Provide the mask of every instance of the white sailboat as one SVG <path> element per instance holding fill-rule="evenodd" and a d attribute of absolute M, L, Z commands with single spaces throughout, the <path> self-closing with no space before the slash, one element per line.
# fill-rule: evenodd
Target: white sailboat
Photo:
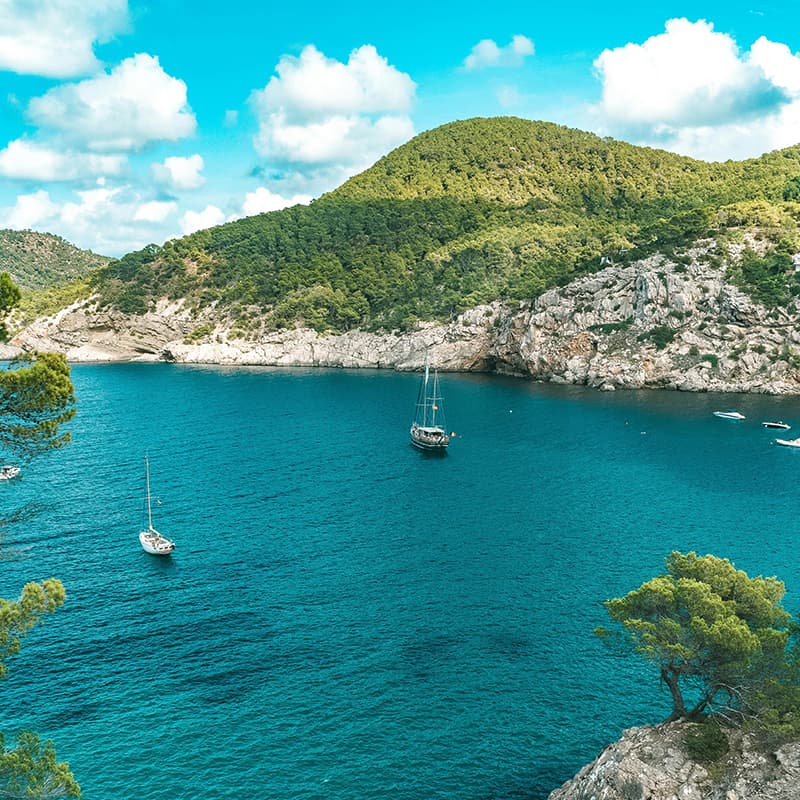
<path fill-rule="evenodd" d="M 420 383 L 415 413 L 415 417 L 410 429 L 411 443 L 417 448 L 428 451 L 446 452 L 450 439 L 443 426 L 444 416 L 441 404 L 442 399 L 439 393 L 438 373 L 435 368 L 431 379 L 429 364 L 426 356 L 424 375 Z"/>
<path fill-rule="evenodd" d="M 153 527 L 152 521 L 151 500 L 149 470 L 149 460 L 145 456 L 146 472 L 147 500 L 148 528 L 139 532 L 139 538 L 142 548 L 148 553 L 155 555 L 167 555 L 171 554 L 175 547 L 175 543 L 166 538 Z"/>

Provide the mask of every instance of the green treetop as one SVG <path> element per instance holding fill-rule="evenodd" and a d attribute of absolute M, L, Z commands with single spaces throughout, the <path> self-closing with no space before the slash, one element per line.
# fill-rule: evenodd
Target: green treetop
<path fill-rule="evenodd" d="M 604 604 L 612 620 L 621 624 L 630 647 L 658 668 L 662 682 L 670 689 L 673 705 L 669 719 L 694 718 L 718 704 L 729 705 L 738 701 L 747 685 L 755 680 L 754 665 L 772 657 L 782 659 L 788 640 L 789 615 L 780 604 L 785 591 L 783 583 L 775 578 L 751 578 L 726 559 L 673 552 L 666 561 L 667 573 L 654 577 L 623 597 L 608 600 Z M 695 705 L 688 707 L 684 693 L 690 686 L 697 694 Z M 599 627 L 597 634 L 605 637 L 609 632 Z"/>
<path fill-rule="evenodd" d="M 16 737 L 15 746 L 7 749 L 4 735 L 0 731 L 0 796 L 12 798 L 27 798 L 80 797 L 80 788 L 65 762 L 57 762 L 53 742 L 41 741 L 38 735 L 30 731 L 21 731 Z M 42 620 L 43 615 L 53 612 L 65 602 L 65 591 L 61 582 L 56 579 L 49 579 L 37 584 L 33 582 L 26 584 L 18 600 L 10 601 L 0 598 L 0 678 L 5 678 L 7 673 L 6 660 L 20 651 L 22 638 Z"/>
<path fill-rule="evenodd" d="M 6 449 L 27 458 L 32 457 L 44 451 L 60 447 L 69 441 L 70 433 L 61 431 L 60 426 L 75 415 L 75 398 L 68 365 L 62 353 L 34 353 L 20 357 L 11 362 L 9 369 L 0 373 L 0 449 Z"/>
<path fill-rule="evenodd" d="M 70 434 L 62 431 L 60 426 L 75 415 L 75 399 L 68 366 L 63 355 L 55 353 L 34 353 L 15 360 L 6 371 L 0 373 L 0 447 L 28 458 L 65 444 Z M 65 762 L 57 762 L 53 742 L 42 741 L 35 732 L 20 731 L 11 746 L 4 735 L 0 732 L 0 797 L 35 799 L 58 797 L 80 797 L 80 788 Z M 55 578 L 25 585 L 18 600 L 11 601 L 0 598 L 0 679 L 7 677 L 6 660 L 19 652 L 23 639 L 30 630 L 64 603 L 65 591 L 61 582 Z M 4 515 L 0 522 L 6 524 L 26 517 L 25 509 Z M 0 274 L 0 306 L 3 302 L 3 292 L 9 285 Z"/>

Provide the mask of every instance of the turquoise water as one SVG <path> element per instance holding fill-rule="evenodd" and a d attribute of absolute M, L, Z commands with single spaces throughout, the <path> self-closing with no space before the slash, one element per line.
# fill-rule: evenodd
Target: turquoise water
<path fill-rule="evenodd" d="M 666 717 L 670 703 L 647 668 L 606 650 L 591 631 L 605 620 L 600 601 L 633 588 L 660 570 L 671 548 L 727 555 L 750 574 L 776 574 L 788 582 L 787 608 L 800 608 L 800 549 L 796 548 L 800 452 L 775 446 L 759 421 L 779 417 L 800 425 L 800 400 L 643 392 L 607 394 L 492 377 L 444 375 L 448 423 L 458 434 L 445 458 L 427 456 L 408 445 L 407 433 L 417 389 L 416 376 L 385 372 L 234 370 L 157 365 L 75 366 L 73 376 L 79 401 L 72 445 L 29 465 L 22 480 L 0 486 L 4 508 L 32 499 L 48 501 L 35 521 L 9 529 L 3 542 L 0 596 L 15 598 L 24 582 L 57 575 L 68 589 L 67 605 L 30 635 L 3 685 L 5 731 L 28 726 L 55 740 L 59 756 L 69 761 L 89 800 L 388 798 L 395 800 L 543 798 L 627 726 Z M 149 557 L 139 547 L 146 451 L 151 462 L 155 525 L 178 543 L 172 559 Z M 734 406 L 749 416 L 739 423 L 712 418 L 712 410 Z"/>

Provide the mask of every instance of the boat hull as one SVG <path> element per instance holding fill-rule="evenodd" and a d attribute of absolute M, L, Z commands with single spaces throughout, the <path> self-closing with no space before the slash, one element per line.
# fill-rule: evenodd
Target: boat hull
<path fill-rule="evenodd" d="M 788 440 L 779 439 L 775 439 L 776 444 L 783 446 L 789 447 L 800 448 L 800 439 Z"/>
<path fill-rule="evenodd" d="M 746 416 L 738 412 L 732 411 L 726 412 L 716 411 L 712 414 L 719 418 L 737 420 L 744 420 Z"/>
<path fill-rule="evenodd" d="M 429 452 L 446 452 L 448 445 L 447 443 L 443 444 L 430 444 L 411 437 L 411 444 L 418 449 Z"/>
<path fill-rule="evenodd" d="M 175 547 L 174 543 L 156 532 L 144 530 L 140 532 L 139 537 L 140 543 L 145 552 L 154 555 L 163 556 L 167 556 L 171 554 Z"/>
<path fill-rule="evenodd" d="M 778 422 L 763 422 L 762 426 L 766 428 L 775 429 L 788 430 L 792 427 L 786 423 Z"/>
<path fill-rule="evenodd" d="M 20 472 L 20 467 L 6 465 L 1 467 L 0 468 L 0 480 L 10 480 L 19 476 Z"/>
<path fill-rule="evenodd" d="M 449 437 L 441 427 L 425 427 L 414 424 L 410 430 L 410 438 L 412 445 L 422 450 L 440 452 L 446 451 L 449 444 Z"/>

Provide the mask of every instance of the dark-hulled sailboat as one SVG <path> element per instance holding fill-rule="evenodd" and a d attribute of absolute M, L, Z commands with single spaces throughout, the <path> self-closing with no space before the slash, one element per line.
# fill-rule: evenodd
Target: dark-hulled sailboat
<path fill-rule="evenodd" d="M 446 452 L 450 439 L 446 431 L 444 414 L 439 389 L 438 372 L 434 368 L 432 374 L 426 357 L 424 374 L 421 380 L 415 410 L 415 416 L 410 429 L 411 443 L 420 450 Z"/>

